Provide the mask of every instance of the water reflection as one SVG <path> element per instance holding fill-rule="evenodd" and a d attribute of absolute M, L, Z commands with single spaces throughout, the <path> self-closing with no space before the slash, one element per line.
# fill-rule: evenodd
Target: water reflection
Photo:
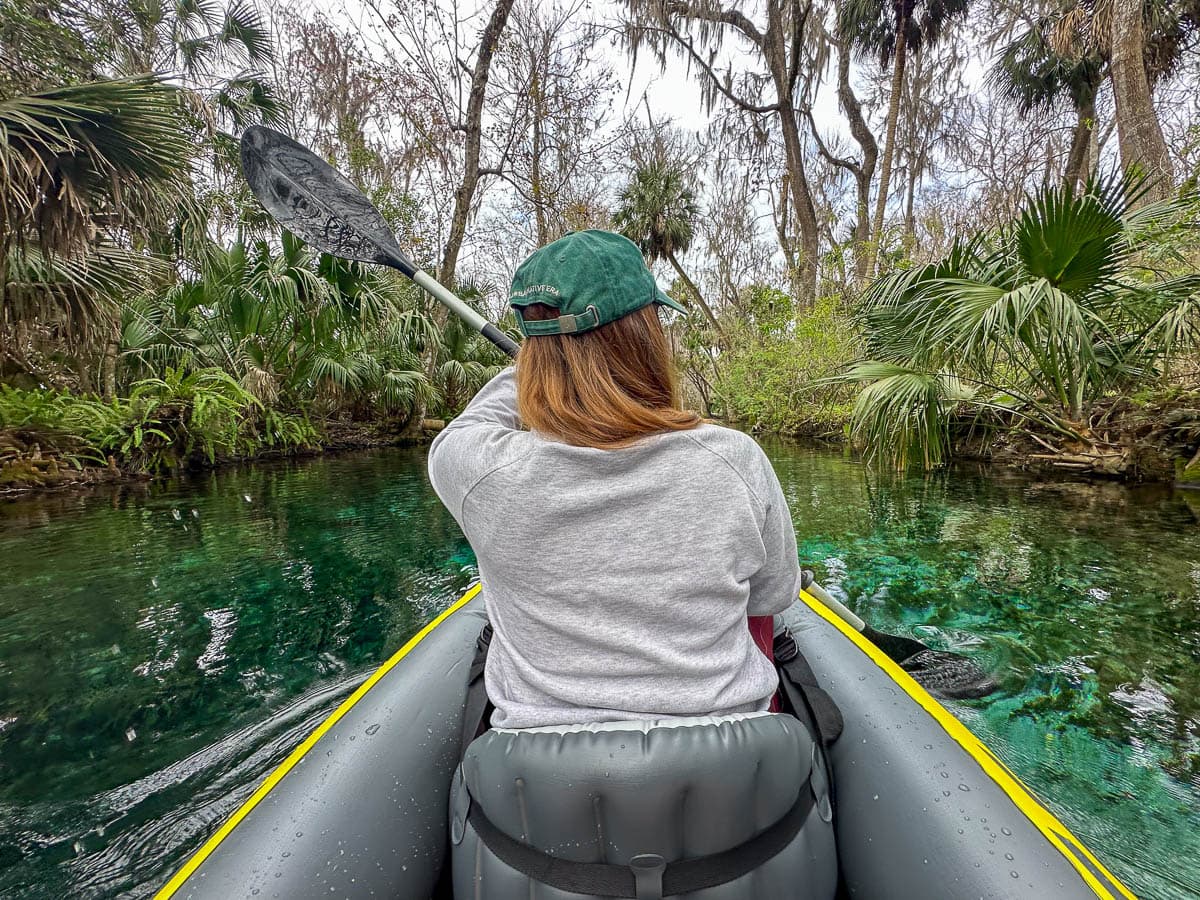
<path fill-rule="evenodd" d="M 208 475 L 195 482 L 117 490 L 93 497 L 57 497 L 0 506 L 0 772 L 0 896 L 142 893 L 166 872 L 363 674 L 453 599 L 470 578 L 461 560 L 466 543 L 427 486 L 421 453 L 396 452 Z"/>

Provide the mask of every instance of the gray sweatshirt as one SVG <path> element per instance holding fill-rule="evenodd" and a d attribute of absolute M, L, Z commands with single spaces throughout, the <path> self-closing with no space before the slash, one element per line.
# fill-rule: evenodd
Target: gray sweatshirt
<path fill-rule="evenodd" d="M 779 613 L 797 599 L 800 577 L 793 526 L 781 488 L 768 459 L 750 436 L 714 425 L 648 437 L 625 449 L 603 450 L 570 446 L 520 428 L 512 368 L 494 378 L 434 441 L 428 458 L 432 486 L 464 531 L 477 557 L 487 611 L 495 631 L 485 672 L 495 727 L 521 727 L 745 712 L 765 709 L 777 685 L 776 672 L 751 639 L 746 617 Z"/>

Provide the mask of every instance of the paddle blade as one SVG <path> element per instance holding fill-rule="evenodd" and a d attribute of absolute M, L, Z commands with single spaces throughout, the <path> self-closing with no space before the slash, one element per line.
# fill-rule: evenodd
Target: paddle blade
<path fill-rule="evenodd" d="M 344 259 L 375 263 L 397 268 L 410 278 L 417 268 L 400 249 L 390 228 L 374 205 L 343 175 L 308 149 L 285 135 L 263 126 L 252 126 L 243 133 L 240 151 L 243 173 L 253 193 L 277 222 L 319 250 Z"/>
<path fill-rule="evenodd" d="M 974 699 L 986 696 L 999 689 L 996 680 L 970 658 L 954 652 L 932 649 L 914 639 L 880 632 L 868 625 L 863 629 L 863 634 L 906 671 L 923 687 L 935 696 L 944 699 Z"/>

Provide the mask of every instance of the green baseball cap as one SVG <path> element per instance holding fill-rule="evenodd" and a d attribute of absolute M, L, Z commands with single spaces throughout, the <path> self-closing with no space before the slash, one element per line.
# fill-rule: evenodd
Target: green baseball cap
<path fill-rule="evenodd" d="M 659 289 L 636 244 L 622 235 L 602 230 L 586 230 L 571 233 L 534 251 L 518 268 L 513 279 L 509 297 L 522 333 L 527 336 L 581 333 L 597 328 L 653 303 L 661 304 L 682 312 L 687 311 Z M 555 319 L 525 322 L 521 308 L 536 303 L 556 308 L 562 313 Z"/>

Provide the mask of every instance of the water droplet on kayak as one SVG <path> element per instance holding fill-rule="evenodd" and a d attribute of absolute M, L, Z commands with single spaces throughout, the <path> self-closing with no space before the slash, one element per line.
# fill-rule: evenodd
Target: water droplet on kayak
<path fill-rule="evenodd" d="M 880 795 L 876 794 L 873 796 L 873 800 L 877 801 L 879 800 L 879 796 Z"/>
<path fill-rule="evenodd" d="M 373 735 L 378 732 L 381 724 L 377 723 L 372 725 L 366 729 L 366 735 Z"/>
<path fill-rule="evenodd" d="M 1005 858 L 1010 861 L 1014 861 L 1014 855 L 1010 853 L 1006 853 Z"/>
<path fill-rule="evenodd" d="M 970 788 L 966 784 L 960 783 L 958 787 L 959 790 L 965 792 L 970 792 Z"/>
<path fill-rule="evenodd" d="M 942 791 L 944 797 L 947 797 L 951 796 L 951 792 L 947 790 Z"/>
<path fill-rule="evenodd" d="M 1010 872 L 1010 874 L 1014 879 L 1016 879 L 1020 877 L 1019 873 L 1014 870 Z"/>
<path fill-rule="evenodd" d="M 1007 836 L 1012 836 L 1012 831 L 1006 827 L 1002 827 L 1001 830 L 1002 833 Z"/>
<path fill-rule="evenodd" d="M 947 779 L 950 777 L 948 772 L 943 771 L 940 774 L 942 778 Z"/>
<path fill-rule="evenodd" d="M 281 858 L 287 858 L 291 855 L 290 851 L 285 851 L 281 853 Z"/>

